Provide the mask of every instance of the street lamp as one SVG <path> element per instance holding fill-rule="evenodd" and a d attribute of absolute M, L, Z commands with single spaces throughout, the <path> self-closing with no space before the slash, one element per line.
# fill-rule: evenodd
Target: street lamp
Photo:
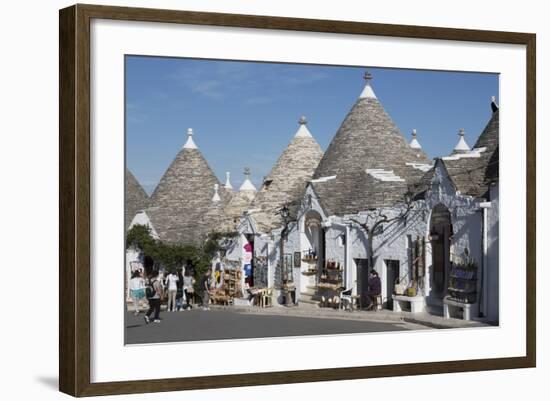
<path fill-rule="evenodd" d="M 285 227 L 286 226 L 288 221 L 289 215 L 289 209 L 285 204 L 280 210 L 281 217 L 282 217 L 285 223 Z"/>
<path fill-rule="evenodd" d="M 409 190 L 405 193 L 405 201 L 407 205 L 411 205 L 410 204 L 412 201 L 413 197 L 413 193 Z"/>
<path fill-rule="evenodd" d="M 277 215 L 280 215 L 283 221 L 283 227 L 281 231 L 280 240 L 280 267 L 281 267 L 283 290 L 286 289 L 285 302 L 287 305 L 289 302 L 290 292 L 287 287 L 287 282 L 292 280 L 289 280 L 289 275 L 286 269 L 284 261 L 284 241 L 286 240 L 288 233 L 288 227 L 291 220 L 290 211 L 286 203 L 283 207 L 276 212 Z"/>

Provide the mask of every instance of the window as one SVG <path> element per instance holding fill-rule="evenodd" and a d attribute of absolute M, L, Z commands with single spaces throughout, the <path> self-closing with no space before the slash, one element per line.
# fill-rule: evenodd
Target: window
<path fill-rule="evenodd" d="M 345 246 L 346 244 L 346 235 L 344 234 L 342 234 L 338 236 L 338 244 L 341 246 Z"/>

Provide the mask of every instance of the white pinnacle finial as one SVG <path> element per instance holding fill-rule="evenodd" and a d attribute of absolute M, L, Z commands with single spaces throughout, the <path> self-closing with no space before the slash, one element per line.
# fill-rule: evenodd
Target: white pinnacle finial
<path fill-rule="evenodd" d="M 228 189 L 233 189 L 232 185 L 230 181 L 230 172 L 226 172 L 226 179 L 225 188 Z"/>
<path fill-rule="evenodd" d="M 220 201 L 221 199 L 218 192 L 219 186 L 220 185 L 216 184 L 214 186 L 214 195 L 212 199 L 212 202 L 216 203 Z"/>
<path fill-rule="evenodd" d="M 307 121 L 306 117 L 302 115 L 299 120 L 299 125 L 300 125 L 295 135 L 295 137 L 312 137 L 312 136 L 307 127 Z"/>
<path fill-rule="evenodd" d="M 239 191 L 257 191 L 256 187 L 254 186 L 250 180 L 250 169 L 249 167 L 245 167 L 244 171 L 245 179 L 242 185 L 240 186 Z"/>
<path fill-rule="evenodd" d="M 410 143 L 410 147 L 414 149 L 420 149 L 422 148 L 420 144 L 417 139 L 417 131 L 418 130 L 414 129 L 412 131 L 412 139 Z"/>
<path fill-rule="evenodd" d="M 470 151 L 470 147 L 469 146 L 466 142 L 464 137 L 465 135 L 465 131 L 462 127 L 459 131 L 459 134 L 458 134 L 460 138 L 457 144 L 454 149 L 455 152 L 465 152 Z"/>
<path fill-rule="evenodd" d="M 498 104 L 496 102 L 496 96 L 492 96 L 491 99 L 491 108 L 494 114 L 494 112 L 496 112 L 499 108 Z"/>
<path fill-rule="evenodd" d="M 360 95 L 360 99 L 367 98 L 372 98 L 376 99 L 377 98 L 371 86 L 370 82 L 372 79 L 372 74 L 368 71 L 367 70 L 364 74 L 364 78 L 366 82 L 365 87 Z"/>
<path fill-rule="evenodd" d="M 186 142 L 184 146 L 182 147 L 185 149 L 197 149 L 197 147 L 193 140 L 192 135 L 193 137 L 193 130 L 192 128 L 188 128 L 187 133 L 188 137 Z"/>

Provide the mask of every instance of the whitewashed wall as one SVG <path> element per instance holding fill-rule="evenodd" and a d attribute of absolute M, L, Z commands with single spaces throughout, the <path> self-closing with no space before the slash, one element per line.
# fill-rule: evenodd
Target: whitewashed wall
<path fill-rule="evenodd" d="M 132 272 L 131 264 L 134 262 L 138 262 L 142 263 L 141 255 L 141 251 L 137 248 L 131 246 L 126 250 L 125 271 L 125 276 L 126 280 L 125 285 L 125 292 L 126 300 L 131 300 L 129 288 L 129 284 L 131 277 L 131 270 Z"/>
<path fill-rule="evenodd" d="M 430 295 L 430 280 L 432 268 L 431 244 L 429 239 L 430 221 L 433 208 L 439 204 L 443 205 L 449 210 L 452 227 L 452 236 L 450 244 L 450 260 L 465 257 L 466 248 L 470 256 L 481 267 L 483 254 L 482 245 L 482 213 L 479 207 L 480 199 L 463 195 L 457 192 L 444 167 L 438 162 L 435 167 L 435 172 L 431 188 L 426 192 L 425 200 L 415 201 L 414 207 L 405 220 L 394 221 L 385 225 L 382 233 L 374 237 L 373 246 L 375 261 L 375 269 L 379 273 L 382 283 L 382 296 L 385 301 L 391 294 L 387 294 L 387 271 L 385 260 L 399 260 L 399 277 L 405 285 L 410 285 L 412 269 L 411 253 L 409 235 L 411 240 L 424 239 L 426 247 L 425 252 L 426 259 L 424 280 L 421 284 L 421 289 L 426 297 Z M 346 282 L 355 284 L 355 294 L 357 289 L 357 272 L 356 259 L 367 259 L 367 237 L 364 231 L 351 220 L 365 221 L 366 217 L 363 213 L 345 217 L 326 216 L 314 192 L 308 187 L 306 198 L 311 194 L 311 201 L 305 202 L 299 215 L 303 222 L 306 211 L 311 210 L 318 212 L 327 228 L 325 239 L 325 259 L 335 261 L 346 267 Z M 488 259 L 491 272 L 488 277 L 487 290 L 491 307 L 488 312 L 491 321 L 498 317 L 498 187 L 492 189 L 492 196 L 496 198 L 496 204 L 489 212 L 489 234 L 490 238 Z M 297 239 L 294 234 L 299 230 L 296 226 L 289 236 L 289 241 L 285 248 L 289 253 L 292 248 L 303 251 L 309 249 L 311 241 L 304 235 Z M 349 252 L 352 260 L 346 264 L 346 247 L 341 239 L 346 232 L 346 226 L 350 227 L 346 241 L 351 241 Z M 399 208 L 388 208 L 383 211 L 390 219 L 400 213 Z"/>
<path fill-rule="evenodd" d="M 459 194 L 441 163 L 437 161 L 431 187 L 426 193 L 425 200 L 415 201 L 413 209 L 405 219 L 393 221 L 383 226 L 383 231 L 374 237 L 373 246 L 375 261 L 375 270 L 379 273 L 382 284 L 382 296 L 384 303 L 391 294 L 388 293 L 386 260 L 399 260 L 399 278 L 405 286 L 410 285 L 412 270 L 410 240 L 425 239 L 425 270 L 424 281 L 420 283 L 420 293 L 428 297 L 431 291 L 430 282 L 432 267 L 431 245 L 429 235 L 432 211 L 439 203 L 449 209 L 452 228 L 452 235 L 450 243 L 450 259 L 464 258 L 466 248 L 469 255 L 478 265 L 482 266 L 483 251 L 482 230 L 482 212 L 478 204 L 483 200 Z M 303 252 L 313 247 L 312 238 L 306 234 L 304 226 L 307 213 L 315 212 L 319 214 L 325 228 L 325 260 L 340 263 L 345 269 L 345 287 L 353 286 L 353 293 L 357 294 L 358 278 L 356 259 L 367 259 L 367 234 L 354 220 L 363 222 L 368 218 L 365 213 L 342 216 L 327 216 L 322 208 L 314 191 L 309 185 L 301 208 L 298 213 L 298 222 L 291 224 L 287 240 L 285 242 L 285 253 Z M 487 318 L 492 321 L 498 321 L 498 186 L 491 188 L 491 198 L 494 204 L 489 210 L 488 221 L 489 241 L 487 286 L 488 305 Z M 271 278 L 276 287 L 280 287 L 280 273 L 277 268 L 280 258 L 279 251 L 280 229 L 271 232 L 274 239 L 269 257 L 269 263 L 271 267 Z M 299 300 L 299 292 L 305 290 L 307 277 L 303 276 L 298 268 L 293 268 L 293 276 Z M 401 212 L 400 207 L 384 208 L 383 212 L 391 219 Z M 478 289 L 481 293 L 481 280 L 478 280 Z"/>
<path fill-rule="evenodd" d="M 487 319 L 492 322 L 499 322 L 499 306 L 500 302 L 499 291 L 499 217 L 499 186 L 497 182 L 497 185 L 490 187 L 490 194 L 491 206 L 488 210 L 488 251 L 487 258 L 488 262 L 487 267 Z"/>

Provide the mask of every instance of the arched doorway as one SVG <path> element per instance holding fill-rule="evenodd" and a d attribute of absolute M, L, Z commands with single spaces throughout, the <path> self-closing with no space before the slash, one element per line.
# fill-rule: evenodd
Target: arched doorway
<path fill-rule="evenodd" d="M 305 293 L 309 292 L 310 287 L 314 286 L 321 271 L 323 270 L 325 257 L 325 231 L 322 225 L 322 217 L 318 212 L 311 210 L 305 214 L 303 230 L 304 240 L 301 246 L 303 256 L 313 256 L 311 260 L 303 262 L 301 270 L 303 274 L 300 287 L 301 292 Z M 311 270 L 316 270 L 316 274 L 309 274 Z"/>
<path fill-rule="evenodd" d="M 441 300 L 446 294 L 450 269 L 450 241 L 452 234 L 452 229 L 451 216 L 449 210 L 443 204 L 438 204 L 432 209 L 432 213 L 430 221 L 430 237 L 432 252 L 432 265 L 430 273 L 430 285 L 431 289 L 430 296 L 431 300 Z"/>

